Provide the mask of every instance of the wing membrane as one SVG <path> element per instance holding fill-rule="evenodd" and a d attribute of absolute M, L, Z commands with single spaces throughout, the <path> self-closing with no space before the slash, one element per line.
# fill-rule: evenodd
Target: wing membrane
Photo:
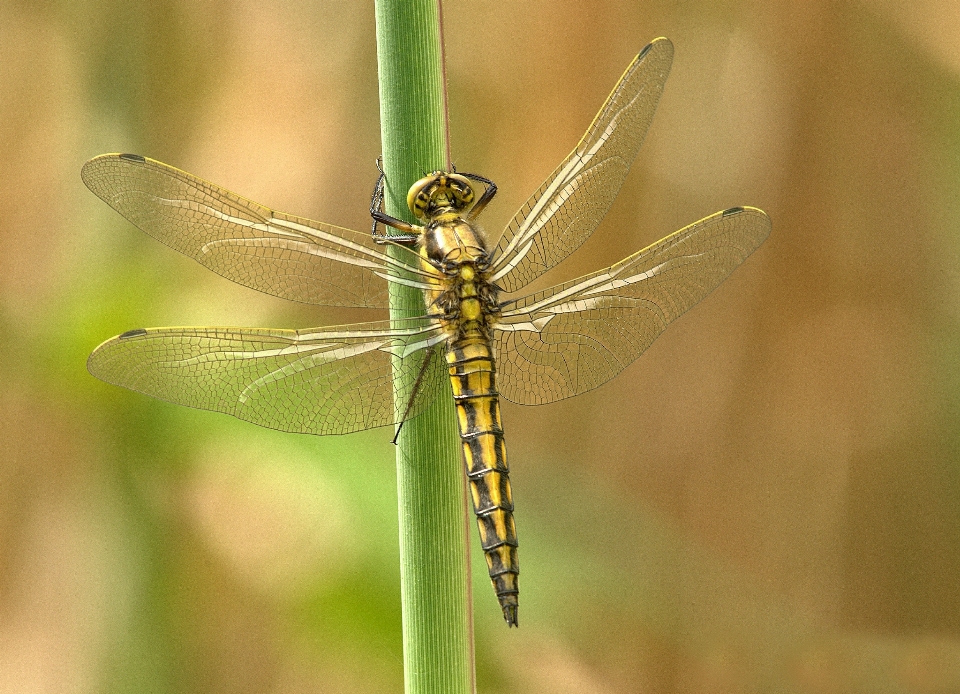
<path fill-rule="evenodd" d="M 166 164 L 137 155 L 107 153 L 85 163 L 81 176 L 89 189 L 144 232 L 232 281 L 283 298 L 311 304 L 359 307 L 386 307 L 388 302 L 387 277 L 420 286 L 412 279 L 418 274 L 380 250 L 369 235 L 281 213 L 272 210 Z"/>
<path fill-rule="evenodd" d="M 670 323 L 710 293 L 767 238 L 771 220 L 759 209 L 749 207 L 728 209 L 705 218 L 673 234 L 606 269 L 505 304 L 495 335 L 500 395 L 518 404 L 543 404 L 573 396 L 602 385 L 639 357 Z"/>
<path fill-rule="evenodd" d="M 659 38 L 644 48 L 628 68 L 576 148 L 521 208 L 504 231 L 494 255 L 493 280 L 506 292 L 515 292 L 563 260 L 586 240 L 599 224 L 618 193 L 651 123 L 672 63 L 673 45 L 667 38 Z"/>
<path fill-rule="evenodd" d="M 392 360 L 406 377 L 403 382 L 412 383 L 420 372 L 427 349 L 445 338 L 435 323 L 424 318 L 400 321 L 382 321 L 300 331 L 284 330 L 217 328 L 166 328 L 129 331 L 100 345 L 88 358 L 88 370 L 99 379 L 175 403 L 225 413 L 269 428 L 316 435 L 340 434 L 397 423 L 406 411 L 411 396 L 410 387 L 394 400 Z M 416 416 L 430 401 L 443 381 L 443 358 L 433 354 L 408 415 Z"/>

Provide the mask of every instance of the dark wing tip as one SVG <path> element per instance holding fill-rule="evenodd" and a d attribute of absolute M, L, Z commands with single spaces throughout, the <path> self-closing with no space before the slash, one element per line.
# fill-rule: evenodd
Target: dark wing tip
<path fill-rule="evenodd" d="M 641 50 L 636 59 L 637 63 L 642 60 L 655 48 L 659 50 L 668 50 L 672 57 L 673 49 L 672 41 L 668 38 L 664 37 L 658 37 L 649 43 Z"/>
<path fill-rule="evenodd" d="M 739 215 L 743 215 L 752 218 L 752 222 L 746 222 L 746 226 L 742 228 L 751 230 L 751 236 L 754 240 L 753 251 L 765 241 L 771 232 L 772 227 L 772 223 L 769 216 L 761 209 L 749 206 L 739 206 L 726 209 L 719 213 L 722 218 L 734 217 Z"/>
<path fill-rule="evenodd" d="M 147 160 L 144 156 L 128 153 L 108 153 L 96 156 L 85 162 L 81 170 L 81 178 L 88 188 L 100 197 L 105 199 L 99 190 L 99 184 L 98 180 L 102 173 L 104 163 L 119 160 L 135 164 L 142 165 L 146 164 Z"/>
<path fill-rule="evenodd" d="M 639 53 L 637 59 L 640 60 L 644 58 L 654 47 L 658 45 L 666 47 L 669 44 L 672 48 L 672 43 L 669 38 L 663 37 L 658 37 L 646 45 Z"/>
<path fill-rule="evenodd" d="M 148 331 L 145 329 L 139 328 L 141 329 L 133 329 L 125 332 L 119 335 L 117 339 L 126 339 L 139 336 L 146 335 Z"/>
<path fill-rule="evenodd" d="M 725 210 L 720 214 L 724 217 L 733 216 L 741 214 L 745 214 L 762 220 L 768 228 L 768 233 L 772 223 L 768 214 L 759 208 L 748 206 L 737 206 Z"/>

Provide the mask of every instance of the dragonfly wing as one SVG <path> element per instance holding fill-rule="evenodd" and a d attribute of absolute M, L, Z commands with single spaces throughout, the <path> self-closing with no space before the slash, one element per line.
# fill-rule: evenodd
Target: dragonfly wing
<path fill-rule="evenodd" d="M 434 351 L 414 397 L 410 386 L 394 400 L 393 363 L 404 375 L 404 382 L 412 384 L 419 376 L 430 347 L 444 340 L 444 334 L 433 320 L 411 319 L 327 327 L 303 331 L 223 328 L 168 328 L 131 330 L 100 345 L 88 358 L 88 371 L 102 380 L 178 404 L 221 412 L 273 429 L 321 435 L 340 434 L 392 424 L 406 413 L 411 396 L 415 398 L 407 416 L 416 416 L 436 393 L 444 380 L 443 358 Z"/>
<path fill-rule="evenodd" d="M 757 208 L 734 208 L 711 215 L 671 235 L 604 270 L 505 304 L 495 333 L 500 395 L 519 404 L 545 404 L 588 391 L 605 383 L 640 356 L 671 322 L 708 295 L 768 237 L 771 224 L 766 214 Z"/>
<path fill-rule="evenodd" d="M 388 300 L 387 279 L 405 278 L 408 284 L 417 273 L 381 251 L 370 235 L 273 211 L 188 173 L 149 158 L 127 154 L 105 154 L 88 161 L 83 167 L 81 177 L 90 190 L 144 232 L 232 281 L 283 298 L 306 303 L 334 306 L 386 307 Z M 415 264 L 416 254 L 409 259 Z"/>
<path fill-rule="evenodd" d="M 672 63 L 674 46 L 667 38 L 659 38 L 644 48 L 627 69 L 576 148 L 522 207 L 504 231 L 494 255 L 493 280 L 505 291 L 514 293 L 563 260 L 586 240 L 599 224 L 618 193 L 651 123 Z"/>

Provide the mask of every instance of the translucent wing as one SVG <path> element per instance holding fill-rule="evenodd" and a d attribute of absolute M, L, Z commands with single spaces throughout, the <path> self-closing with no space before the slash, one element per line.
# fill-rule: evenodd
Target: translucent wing
<path fill-rule="evenodd" d="M 493 280 L 506 292 L 517 291 L 563 260 L 586 240 L 599 224 L 618 193 L 651 123 L 672 63 L 674 46 L 667 38 L 659 38 L 644 48 L 628 68 L 576 148 L 521 208 L 505 230 L 494 253 Z"/>
<path fill-rule="evenodd" d="M 388 299 L 387 278 L 420 285 L 410 279 L 417 273 L 381 251 L 369 235 L 277 212 L 161 162 L 131 154 L 105 154 L 88 161 L 82 169 L 82 180 L 95 194 L 146 233 L 230 280 L 272 295 L 300 302 L 333 306 L 386 307 Z"/>
<path fill-rule="evenodd" d="M 392 424 L 400 420 L 406 411 L 412 387 L 394 400 L 392 360 L 405 376 L 405 382 L 413 383 L 421 372 L 426 354 L 432 353 L 408 416 L 416 416 L 438 391 L 444 379 L 444 360 L 437 346 L 445 336 L 432 319 L 411 319 L 397 322 L 382 321 L 301 331 L 284 330 L 217 328 L 166 328 L 129 331 L 100 345 L 88 359 L 88 370 L 99 379 L 174 403 L 226 413 L 268 428 L 321 435 L 340 434 Z"/>
<path fill-rule="evenodd" d="M 769 218 L 759 208 L 734 208 L 709 216 L 673 234 L 606 269 L 506 304 L 495 333 L 500 395 L 519 404 L 544 404 L 579 394 L 604 384 L 640 356 L 670 323 L 710 293 L 766 239 L 771 227 Z"/>

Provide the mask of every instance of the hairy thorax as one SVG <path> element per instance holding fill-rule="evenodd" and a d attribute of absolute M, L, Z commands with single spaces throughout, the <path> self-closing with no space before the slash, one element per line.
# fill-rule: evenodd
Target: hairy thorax
<path fill-rule="evenodd" d="M 422 267 L 436 277 L 436 288 L 425 292 L 428 313 L 437 317 L 450 336 L 455 338 L 473 335 L 487 337 L 491 326 L 499 314 L 496 287 L 489 282 L 489 255 L 480 232 L 471 224 L 455 214 L 446 219 L 440 218 L 434 220 L 426 227 L 420 252 Z"/>

